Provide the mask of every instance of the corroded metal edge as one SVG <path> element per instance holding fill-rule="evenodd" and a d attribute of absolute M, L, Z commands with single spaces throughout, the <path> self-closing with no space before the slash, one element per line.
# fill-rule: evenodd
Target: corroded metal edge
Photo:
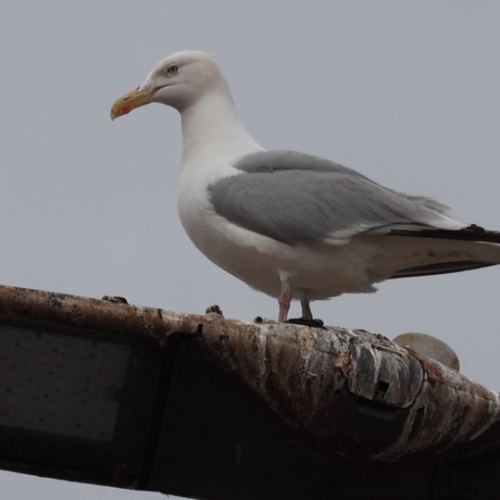
<path fill-rule="evenodd" d="M 459 373 L 437 362 L 394 344 L 383 336 L 337 328 L 313 329 L 281 324 L 254 326 L 254 331 L 227 329 L 221 320 L 218 325 L 212 324 L 203 327 L 204 344 L 221 364 L 232 368 L 267 404 L 292 429 L 303 435 L 316 451 L 339 454 L 348 459 L 382 463 L 410 462 L 459 458 L 475 452 L 474 441 L 483 450 L 484 446 L 500 448 L 500 410 L 498 394 L 476 383 Z M 389 396 L 391 386 L 396 386 L 393 401 L 378 397 L 371 389 L 380 381 L 384 382 Z M 360 428 L 367 419 L 359 418 L 360 411 L 381 421 L 368 436 Z M 378 364 L 377 353 L 382 351 L 392 358 L 385 374 Z M 373 353 L 372 358 L 355 356 L 360 350 Z M 352 401 L 354 393 L 360 397 L 361 407 Z M 478 438 L 485 435 L 490 434 L 485 443 L 479 443 Z"/>
<path fill-rule="evenodd" d="M 188 334 L 195 334 L 203 317 L 189 314 L 178 313 L 157 308 L 132 306 L 128 304 L 58 293 L 6 286 L 0 286 L 0 316 L 14 319 L 32 321 L 42 321 L 48 323 L 92 330 L 135 338 L 150 338 L 164 342 L 171 333 L 182 332 Z"/>
<path fill-rule="evenodd" d="M 488 449 L 500 449 L 500 403 L 498 394 L 474 382 L 441 364 L 391 342 L 381 335 L 330 327 L 325 329 L 270 322 L 257 323 L 224 319 L 217 314 L 195 315 L 61 294 L 4 286 L 0 286 L 0 317 L 22 320 L 36 321 L 104 332 L 164 344 L 171 334 L 195 336 L 209 358 L 220 366 L 237 374 L 281 421 L 286 432 L 309 450 L 326 458 L 383 464 L 417 463 L 422 461 L 459 459 Z"/>

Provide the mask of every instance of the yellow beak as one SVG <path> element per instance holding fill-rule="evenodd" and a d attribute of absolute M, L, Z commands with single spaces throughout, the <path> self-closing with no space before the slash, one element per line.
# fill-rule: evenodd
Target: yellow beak
<path fill-rule="evenodd" d="M 134 109 L 150 103 L 152 99 L 152 96 L 156 89 L 154 88 L 142 91 L 138 88 L 119 98 L 113 105 L 111 109 L 110 114 L 112 120 L 123 115 L 127 114 Z"/>

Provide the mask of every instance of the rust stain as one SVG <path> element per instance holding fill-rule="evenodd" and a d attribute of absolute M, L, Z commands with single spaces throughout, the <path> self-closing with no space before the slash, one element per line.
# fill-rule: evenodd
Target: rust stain
<path fill-rule="evenodd" d="M 345 377 L 350 378 L 352 371 L 352 360 L 350 352 L 346 352 L 338 356 L 334 363 L 334 367 L 340 369 L 342 373 L 343 373 Z"/>

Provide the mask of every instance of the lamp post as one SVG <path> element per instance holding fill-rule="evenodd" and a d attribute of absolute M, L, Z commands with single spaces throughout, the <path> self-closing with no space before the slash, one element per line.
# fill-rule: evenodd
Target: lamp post
<path fill-rule="evenodd" d="M 498 395 L 451 369 L 379 335 L 336 328 L 311 328 L 272 322 L 243 322 L 223 319 L 219 314 L 191 315 L 109 301 L 0 286 L 0 468 L 55 478 L 211 499 L 395 499 L 496 498 L 500 496 L 496 478 L 500 468 L 500 409 Z"/>

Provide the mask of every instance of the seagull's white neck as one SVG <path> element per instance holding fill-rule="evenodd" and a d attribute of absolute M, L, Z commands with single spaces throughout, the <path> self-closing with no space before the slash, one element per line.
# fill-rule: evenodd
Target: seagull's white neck
<path fill-rule="evenodd" d="M 183 138 L 183 157 L 182 162 L 183 168 L 194 166 L 201 166 L 212 158 L 228 158 L 263 150 L 249 134 L 237 116 L 232 98 L 229 92 L 213 92 L 203 96 L 192 105 L 185 108 L 181 111 Z"/>

